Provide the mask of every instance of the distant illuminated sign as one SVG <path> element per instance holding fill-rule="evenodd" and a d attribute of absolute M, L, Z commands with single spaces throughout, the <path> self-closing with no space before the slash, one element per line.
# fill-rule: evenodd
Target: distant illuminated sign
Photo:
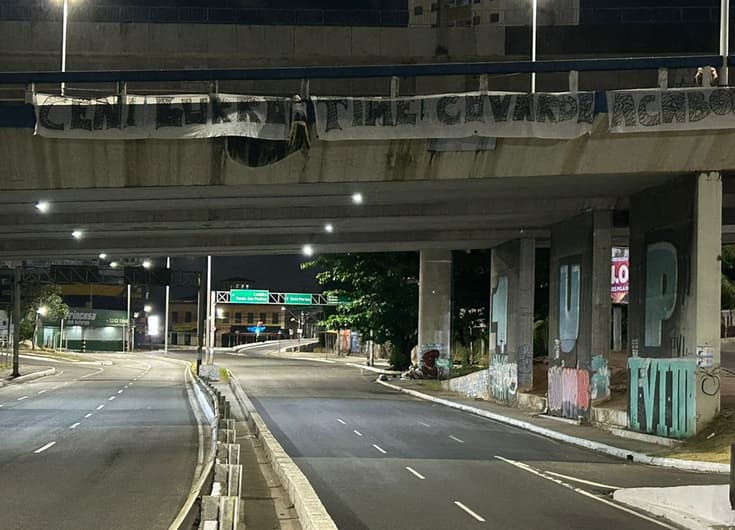
<path fill-rule="evenodd" d="M 270 300 L 270 291 L 266 290 L 234 289 L 230 291 L 230 303 L 237 304 L 268 304 Z"/>
<path fill-rule="evenodd" d="M 613 254 L 612 258 L 611 275 L 611 291 L 612 303 L 617 304 L 627 303 L 629 290 L 629 249 L 624 247 L 616 247 L 612 249 Z"/>
<path fill-rule="evenodd" d="M 246 328 L 249 332 L 258 334 L 261 333 L 266 330 L 266 326 L 250 326 Z"/>
<path fill-rule="evenodd" d="M 312 305 L 312 295 L 309 293 L 285 293 L 284 302 L 285 304 L 294 305 Z"/>

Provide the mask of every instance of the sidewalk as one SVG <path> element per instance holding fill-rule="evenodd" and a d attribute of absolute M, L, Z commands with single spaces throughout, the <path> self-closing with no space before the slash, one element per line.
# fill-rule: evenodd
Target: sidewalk
<path fill-rule="evenodd" d="M 0 365 L 0 388 L 8 385 L 20 383 L 52 375 L 56 372 L 55 368 L 49 367 L 36 366 L 31 368 L 26 368 L 21 370 L 21 376 L 14 378 L 11 377 L 12 372 L 12 368 Z"/>
<path fill-rule="evenodd" d="M 353 367 L 368 370 L 378 374 L 395 375 L 401 375 L 401 371 L 391 370 L 389 362 L 384 359 L 375 359 L 373 366 L 368 366 L 366 357 L 359 355 L 338 355 L 332 352 L 291 351 L 290 347 L 286 348 L 282 348 L 278 353 L 272 353 L 279 357 L 292 359 L 307 360 L 332 364 L 342 364 Z"/>

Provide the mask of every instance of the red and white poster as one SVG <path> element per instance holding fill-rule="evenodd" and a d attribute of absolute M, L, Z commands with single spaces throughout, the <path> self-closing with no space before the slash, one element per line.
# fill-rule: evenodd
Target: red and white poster
<path fill-rule="evenodd" d="M 629 249 L 626 247 L 613 247 L 612 252 L 611 277 L 611 295 L 613 304 L 628 304 L 629 280 Z"/>

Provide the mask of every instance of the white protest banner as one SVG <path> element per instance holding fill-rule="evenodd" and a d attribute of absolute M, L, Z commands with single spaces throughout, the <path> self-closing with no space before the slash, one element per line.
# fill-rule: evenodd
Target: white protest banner
<path fill-rule="evenodd" d="M 735 91 L 730 88 L 689 88 L 685 89 L 673 89 L 631 90 L 611 91 L 607 93 L 609 124 L 609 132 L 618 133 L 703 130 L 735 128 Z"/>
<path fill-rule="evenodd" d="M 212 95 L 186 95 L 146 96 L 128 95 L 122 100 L 117 96 L 92 99 L 37 94 L 33 97 L 36 116 L 36 134 L 53 138 L 98 139 L 163 139 L 204 138 L 224 136 L 239 136 L 272 140 L 288 140 L 291 117 L 291 99 L 218 94 Z"/>
<path fill-rule="evenodd" d="M 518 137 L 564 139 L 574 138 L 590 133 L 594 114 L 594 94 L 590 92 L 562 93 L 514 93 L 474 92 L 472 93 L 390 98 L 360 98 L 312 97 L 316 110 L 318 138 L 325 140 L 411 139 L 416 138 L 464 138 L 473 136 L 492 137 Z"/>

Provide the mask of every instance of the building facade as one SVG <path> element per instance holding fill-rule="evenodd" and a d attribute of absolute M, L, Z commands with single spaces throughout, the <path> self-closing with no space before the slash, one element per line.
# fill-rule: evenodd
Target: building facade
<path fill-rule="evenodd" d="M 531 26 L 531 3 L 514 0 L 445 0 L 444 7 L 444 14 L 448 27 L 493 26 Z M 580 0 L 539 0 L 538 7 L 537 21 L 538 25 L 549 26 L 578 25 L 580 16 Z M 409 14 L 409 26 L 438 26 L 439 0 L 409 0 L 408 4 Z"/>

